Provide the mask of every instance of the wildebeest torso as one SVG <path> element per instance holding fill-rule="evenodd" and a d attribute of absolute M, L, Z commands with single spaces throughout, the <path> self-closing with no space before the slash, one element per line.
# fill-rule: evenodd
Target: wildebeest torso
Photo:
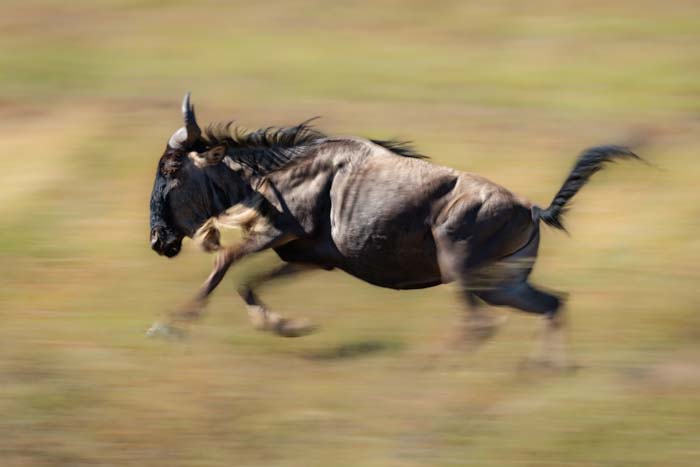
<path fill-rule="evenodd" d="M 529 207 L 503 188 L 481 177 L 432 164 L 420 159 L 402 157 L 369 141 L 358 138 L 327 139 L 317 144 L 306 159 L 284 171 L 270 176 L 261 192 L 277 209 L 275 215 L 289 217 L 287 224 L 298 225 L 303 233 L 300 238 L 275 249 L 283 260 L 297 262 L 310 262 L 326 268 L 338 268 L 375 285 L 399 289 L 422 288 L 436 285 L 450 280 L 441 268 L 436 245 L 436 235 L 441 236 L 443 241 L 464 242 L 474 265 L 504 258 L 518 250 L 530 240 L 537 227 L 531 218 Z M 509 230 L 505 240 L 493 245 L 491 241 L 500 228 Z M 464 229 L 465 221 L 469 221 L 469 229 Z"/>

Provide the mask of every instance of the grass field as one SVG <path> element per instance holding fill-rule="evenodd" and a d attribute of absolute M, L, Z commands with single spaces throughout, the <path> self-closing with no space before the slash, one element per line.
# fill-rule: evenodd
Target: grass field
<path fill-rule="evenodd" d="M 332 466 L 336 467 L 493 466 L 700 466 L 700 193 L 700 4 L 696 1 L 510 1 L 482 2 L 380 1 L 194 2 L 153 0 L 61 1 L 4 0 L 0 22 L 0 268 L 0 466 Z M 234 289 L 237 280 L 278 261 L 269 253 L 237 265 L 212 299 L 206 316 L 182 343 L 147 340 L 143 333 L 157 315 L 188 299 L 211 268 L 211 260 L 188 242 L 178 260 L 161 259 L 148 248 L 148 200 L 158 157 L 171 133 L 180 125 L 179 101 L 191 89 L 201 122 L 235 119 L 245 127 L 289 124 L 320 114 L 319 127 L 329 133 L 410 139 L 437 163 L 479 173 L 538 203 L 548 204 L 581 148 L 596 144 L 627 141 L 643 133 L 649 141 L 640 152 L 654 166 L 632 163 L 612 165 L 580 193 L 567 221 L 571 236 L 546 229 L 534 282 L 569 292 L 572 350 L 582 369 L 572 375 L 522 372 L 518 365 L 535 344 L 540 320 L 501 309 L 510 319 L 493 339 L 475 353 L 443 350 L 462 310 L 450 286 L 404 293 L 376 288 L 337 272 L 318 272 L 262 290 L 265 301 L 288 316 L 310 318 L 322 327 L 319 333 L 300 339 L 282 339 L 253 331 Z"/>

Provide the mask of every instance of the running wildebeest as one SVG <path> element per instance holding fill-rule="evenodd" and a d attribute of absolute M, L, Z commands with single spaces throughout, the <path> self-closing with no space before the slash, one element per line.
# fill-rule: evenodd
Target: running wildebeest
<path fill-rule="evenodd" d="M 493 323 L 479 309 L 480 300 L 495 306 L 507 306 L 545 317 L 550 336 L 561 327 L 561 298 L 533 287 L 528 281 L 538 250 L 540 221 L 563 231 L 562 219 L 567 203 L 604 163 L 620 158 L 639 158 L 627 148 L 609 145 L 585 150 L 549 206 L 543 209 L 480 176 L 432 164 L 405 144 L 352 137 L 328 137 L 304 123 L 290 128 L 269 128 L 248 132 L 226 125 L 211 126 L 202 133 L 187 93 L 182 106 L 185 125 L 172 135 L 158 165 L 150 203 L 151 248 L 161 255 L 173 257 L 179 253 L 184 236 L 200 240 L 205 250 L 216 253 L 215 267 L 192 302 L 149 330 L 149 335 L 174 332 L 173 321 L 198 318 L 206 300 L 238 259 L 271 248 L 285 263 L 281 266 L 238 287 L 254 326 L 284 336 L 299 336 L 313 329 L 309 322 L 286 319 L 267 309 L 255 294 L 255 288 L 264 282 L 312 268 L 339 269 L 374 285 L 396 289 L 419 289 L 456 281 L 468 310 L 465 329 L 478 338 L 490 333 Z M 243 242 L 226 248 L 220 244 L 220 228 L 242 228 Z"/>

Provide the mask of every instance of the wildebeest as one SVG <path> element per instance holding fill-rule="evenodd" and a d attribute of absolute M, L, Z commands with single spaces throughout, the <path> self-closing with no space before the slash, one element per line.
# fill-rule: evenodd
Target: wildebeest
<path fill-rule="evenodd" d="M 480 309 L 480 300 L 495 306 L 507 306 L 545 317 L 551 331 L 561 328 L 561 297 L 536 288 L 528 280 L 540 242 L 540 221 L 561 230 L 567 203 L 604 163 L 620 158 L 639 158 L 627 148 L 613 145 L 588 148 L 579 157 L 566 180 L 547 209 L 539 207 L 483 177 L 432 164 L 405 144 L 354 137 L 328 137 L 306 123 L 286 128 L 267 128 L 247 133 L 229 124 L 199 129 L 188 93 L 182 102 L 185 125 L 172 135 L 158 165 L 150 203 L 151 248 L 163 256 L 177 256 L 184 237 L 198 238 L 207 251 L 216 251 L 215 267 L 192 302 L 149 330 L 151 334 L 172 332 L 172 321 L 192 319 L 199 315 L 208 296 L 221 281 L 229 267 L 243 257 L 272 248 L 284 262 L 282 266 L 238 287 L 254 326 L 284 336 L 298 336 L 312 330 L 310 323 L 286 319 L 266 308 L 254 293 L 260 283 L 311 268 L 339 269 L 374 285 L 396 289 L 419 289 L 456 281 L 467 309 L 466 329 L 474 336 L 488 335 L 493 324 Z M 244 239 L 240 244 L 225 247 L 220 244 L 219 228 L 241 227 Z"/>

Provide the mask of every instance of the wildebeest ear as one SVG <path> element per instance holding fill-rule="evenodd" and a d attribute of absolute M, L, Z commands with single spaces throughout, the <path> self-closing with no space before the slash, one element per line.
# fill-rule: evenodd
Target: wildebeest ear
<path fill-rule="evenodd" d="M 216 164 L 220 162 L 226 155 L 226 149 L 227 149 L 226 145 L 219 145 L 206 151 L 203 155 L 209 164 Z"/>
<path fill-rule="evenodd" d="M 218 145 L 202 153 L 192 152 L 189 153 L 189 156 L 194 162 L 197 167 L 202 168 L 208 165 L 214 165 L 220 163 L 226 155 L 226 145 Z"/>

